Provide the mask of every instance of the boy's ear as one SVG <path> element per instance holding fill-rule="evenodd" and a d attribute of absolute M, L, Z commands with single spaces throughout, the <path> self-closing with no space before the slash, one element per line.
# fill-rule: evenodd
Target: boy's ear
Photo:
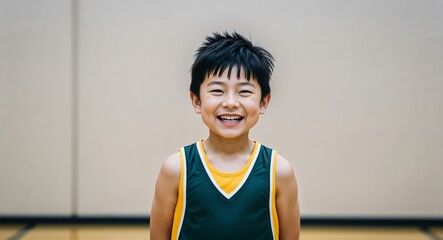
<path fill-rule="evenodd" d="M 260 114 L 263 115 L 265 113 L 268 106 L 271 98 L 271 94 L 269 92 L 269 94 L 265 96 L 262 100 L 260 104 Z"/>
<path fill-rule="evenodd" d="M 190 92 L 190 97 L 192 104 L 194 108 L 194 111 L 198 114 L 202 113 L 201 112 L 201 102 L 199 98 L 200 97 L 197 97 L 194 93 Z"/>

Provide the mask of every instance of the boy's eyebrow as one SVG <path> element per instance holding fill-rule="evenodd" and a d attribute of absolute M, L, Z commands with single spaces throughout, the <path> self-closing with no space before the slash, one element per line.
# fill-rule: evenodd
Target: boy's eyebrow
<path fill-rule="evenodd" d="M 248 82 L 243 82 L 239 83 L 239 85 L 244 86 L 250 86 L 255 88 L 255 87 L 251 82 L 247 81 Z"/>
<path fill-rule="evenodd" d="M 207 85 L 207 87 L 214 85 L 225 85 L 225 83 L 220 81 L 211 81 L 213 82 L 209 82 Z M 255 86 L 251 83 L 248 81 L 246 82 L 237 83 L 239 84 L 237 85 L 246 86 L 250 86 L 255 88 Z"/>
<path fill-rule="evenodd" d="M 220 81 L 212 81 L 207 84 L 208 87 L 214 85 L 224 85 L 226 84 Z"/>

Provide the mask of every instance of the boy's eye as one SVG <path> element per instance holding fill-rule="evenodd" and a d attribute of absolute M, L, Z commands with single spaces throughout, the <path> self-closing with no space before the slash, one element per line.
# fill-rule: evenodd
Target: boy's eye
<path fill-rule="evenodd" d="M 214 89 L 209 92 L 213 93 L 222 93 L 224 92 L 220 89 Z"/>
<path fill-rule="evenodd" d="M 238 93 L 243 94 L 252 94 L 253 92 L 249 90 L 242 90 Z"/>

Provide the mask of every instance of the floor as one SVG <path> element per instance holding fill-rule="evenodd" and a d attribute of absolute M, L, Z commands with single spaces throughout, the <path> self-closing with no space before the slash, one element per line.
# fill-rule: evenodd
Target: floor
<path fill-rule="evenodd" d="M 7 225 L 0 225 L 0 240 L 91 240 L 149 240 L 149 229 L 147 226 L 133 225 L 61 225 L 39 225 L 33 226 Z M 390 228 L 360 227 L 302 227 L 300 240 L 443 240 L 443 228 L 431 228 L 427 230 L 422 230 L 418 228 Z"/>

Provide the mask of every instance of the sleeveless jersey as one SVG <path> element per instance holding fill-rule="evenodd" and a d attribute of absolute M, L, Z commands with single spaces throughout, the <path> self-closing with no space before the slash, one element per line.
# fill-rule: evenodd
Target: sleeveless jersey
<path fill-rule="evenodd" d="M 240 184 L 229 194 L 223 191 L 212 176 L 205 161 L 205 157 L 202 141 L 180 148 L 181 166 L 181 173 L 178 199 L 175 211 L 171 239 L 192 240 L 206 239 L 211 240 L 223 240 L 248 239 L 261 240 L 278 239 L 278 223 L 275 205 L 275 174 L 276 152 L 258 143 L 253 154 L 252 162 Z"/>

